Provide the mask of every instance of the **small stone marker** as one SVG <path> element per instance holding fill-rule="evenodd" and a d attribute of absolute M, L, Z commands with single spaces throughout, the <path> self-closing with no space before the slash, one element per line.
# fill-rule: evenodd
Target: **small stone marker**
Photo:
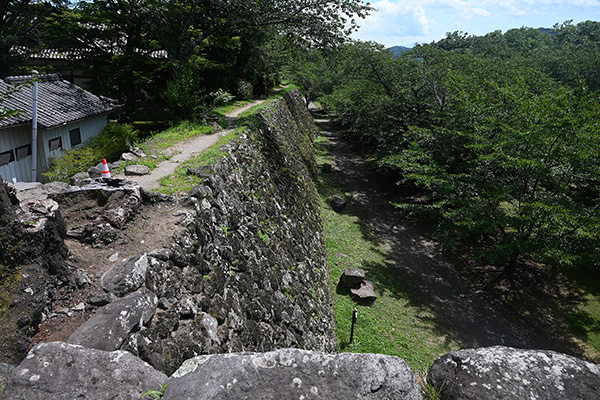
<path fill-rule="evenodd" d="M 335 195 L 331 197 L 330 201 L 330 205 L 334 211 L 339 212 L 340 212 L 344 209 L 348 202 L 340 196 Z"/>
<path fill-rule="evenodd" d="M 340 284 L 344 287 L 348 289 L 359 288 L 361 284 L 365 278 L 365 271 L 361 269 L 357 268 L 345 268 L 340 279 Z"/>
<path fill-rule="evenodd" d="M 362 305 L 369 306 L 373 304 L 377 298 L 377 296 L 374 290 L 374 286 L 372 282 L 366 280 L 360 283 L 360 288 L 356 289 L 350 289 L 353 298 L 358 304 Z"/>
<path fill-rule="evenodd" d="M 134 164 L 136 165 L 130 165 L 125 167 L 125 171 L 124 171 L 126 176 L 138 176 L 145 175 L 149 174 L 149 167 L 148 167 L 144 165 Z"/>
<path fill-rule="evenodd" d="M 323 172 L 326 173 L 331 173 L 332 171 L 332 165 L 328 163 L 323 163 L 322 168 Z"/>

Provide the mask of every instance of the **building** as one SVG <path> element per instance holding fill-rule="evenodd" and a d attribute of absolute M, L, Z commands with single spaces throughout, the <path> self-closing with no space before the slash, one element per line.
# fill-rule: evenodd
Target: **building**
<path fill-rule="evenodd" d="M 63 79 L 60 74 L 48 74 L 46 75 L 37 75 L 37 169 L 36 181 L 42 181 L 41 173 L 47 170 L 50 158 L 60 155 L 62 151 L 70 149 L 77 146 L 101 132 L 108 122 L 108 114 L 120 108 L 116 101 L 102 96 L 97 96 Z M 0 82 L 0 108 L 7 110 L 20 110 L 19 114 L 0 119 L 0 176 L 7 182 L 32 182 L 32 136 L 33 104 L 32 97 L 33 85 L 14 86 L 32 81 L 33 76 L 21 76 L 17 77 L 9 77 Z M 6 95 L 16 87 L 16 92 Z"/>

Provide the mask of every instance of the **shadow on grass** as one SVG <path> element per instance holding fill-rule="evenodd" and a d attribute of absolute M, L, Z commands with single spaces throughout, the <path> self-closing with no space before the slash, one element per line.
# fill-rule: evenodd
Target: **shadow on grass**
<path fill-rule="evenodd" d="M 356 217 L 361 234 L 386 261 L 366 263 L 360 266 L 366 271 L 367 279 L 373 281 L 378 294 L 406 300 L 408 306 L 427 311 L 418 317 L 431 326 L 434 333 L 457 342 L 462 347 L 477 347 L 502 345 L 519 348 L 549 349 L 581 357 L 583 353 L 573 336 L 572 325 L 580 332 L 598 329 L 592 316 L 583 314 L 571 316 L 573 309 L 585 299 L 565 282 L 555 285 L 556 281 L 549 275 L 540 273 L 535 266 L 523 266 L 518 279 L 486 292 L 484 278 L 470 279 L 471 266 L 462 265 L 458 259 L 441 253 L 419 227 L 404 220 L 389 203 L 397 194 L 396 185 L 387 178 L 381 179 L 366 162 L 355 156 L 340 134 L 326 121 L 320 120 L 317 124 L 328 140 L 318 142 L 317 153 L 322 157 L 332 157 L 336 166 L 331 174 L 321 172 L 315 184 L 322 198 L 328 199 L 335 194 L 351 200 L 341 214 Z M 342 339 L 339 346 L 342 350 L 350 348 Z M 485 266 L 480 266 L 482 275 L 487 273 Z M 346 294 L 338 290 L 338 295 Z"/>

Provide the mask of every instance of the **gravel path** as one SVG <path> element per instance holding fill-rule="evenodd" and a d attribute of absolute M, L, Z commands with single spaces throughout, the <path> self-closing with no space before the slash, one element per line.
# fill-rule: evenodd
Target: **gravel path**
<path fill-rule="evenodd" d="M 199 135 L 184 141 L 178 143 L 170 148 L 174 154 L 171 158 L 160 163 L 158 167 L 152 170 L 150 174 L 141 176 L 132 176 L 116 175 L 136 182 L 142 187 L 147 190 L 152 190 L 160 187 L 159 179 L 173 173 L 180 163 L 190 159 L 196 156 L 204 150 L 216 143 L 219 139 L 232 131 L 235 127 L 235 120 L 241 113 L 256 105 L 263 103 L 266 100 L 257 100 L 249 104 L 226 114 L 226 116 L 229 121 L 229 128 L 222 130 L 211 135 Z"/>
<path fill-rule="evenodd" d="M 390 275 L 406 286 L 422 301 L 429 305 L 436 325 L 452 334 L 463 347 L 475 347 L 502 345 L 520 348 L 549 349 L 567 353 L 577 352 L 570 342 L 550 335 L 536 326 L 534 317 L 526 319 L 517 315 L 498 301 L 487 295 L 461 276 L 455 268 L 455 260 L 440 253 L 433 242 L 424 237 L 420 231 L 402 218 L 390 203 L 390 181 L 385 181 L 371 170 L 365 161 L 355 155 L 340 133 L 316 112 L 311 110 L 319 127 L 328 139 L 328 149 L 335 157 L 336 170 L 341 176 L 363 223 L 373 228 L 377 238 L 385 243 L 390 250 L 388 257 L 392 262 Z M 387 288 L 379 288 L 389 292 L 394 290 L 395 284 Z"/>

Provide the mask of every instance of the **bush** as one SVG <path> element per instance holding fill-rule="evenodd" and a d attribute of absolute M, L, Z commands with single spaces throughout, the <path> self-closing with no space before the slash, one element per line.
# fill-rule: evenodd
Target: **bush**
<path fill-rule="evenodd" d="M 177 74 L 172 81 L 168 82 L 167 90 L 164 96 L 168 104 L 168 112 L 174 121 L 193 120 L 199 120 L 207 111 L 205 104 L 206 100 L 206 96 L 201 89 L 201 80 L 191 67 L 187 67 Z"/>
<path fill-rule="evenodd" d="M 100 134 L 90 139 L 80 147 L 68 150 L 59 156 L 50 160 L 48 171 L 42 174 L 52 181 L 63 181 L 67 182 L 71 177 L 77 173 L 84 172 L 92 166 L 96 165 L 104 158 L 111 161 L 119 159 L 122 153 L 128 151 L 131 146 L 136 143 L 138 139 L 137 132 L 131 125 L 123 124 L 109 123 Z"/>
<path fill-rule="evenodd" d="M 211 98 L 212 96 L 213 102 L 213 106 L 216 107 L 221 107 L 233 100 L 234 96 L 227 92 L 222 89 L 219 89 L 215 92 L 210 93 Z"/>
<path fill-rule="evenodd" d="M 243 80 L 239 80 L 237 83 L 237 98 L 240 100 L 251 100 L 253 97 L 253 87 L 251 83 L 247 81 Z"/>

